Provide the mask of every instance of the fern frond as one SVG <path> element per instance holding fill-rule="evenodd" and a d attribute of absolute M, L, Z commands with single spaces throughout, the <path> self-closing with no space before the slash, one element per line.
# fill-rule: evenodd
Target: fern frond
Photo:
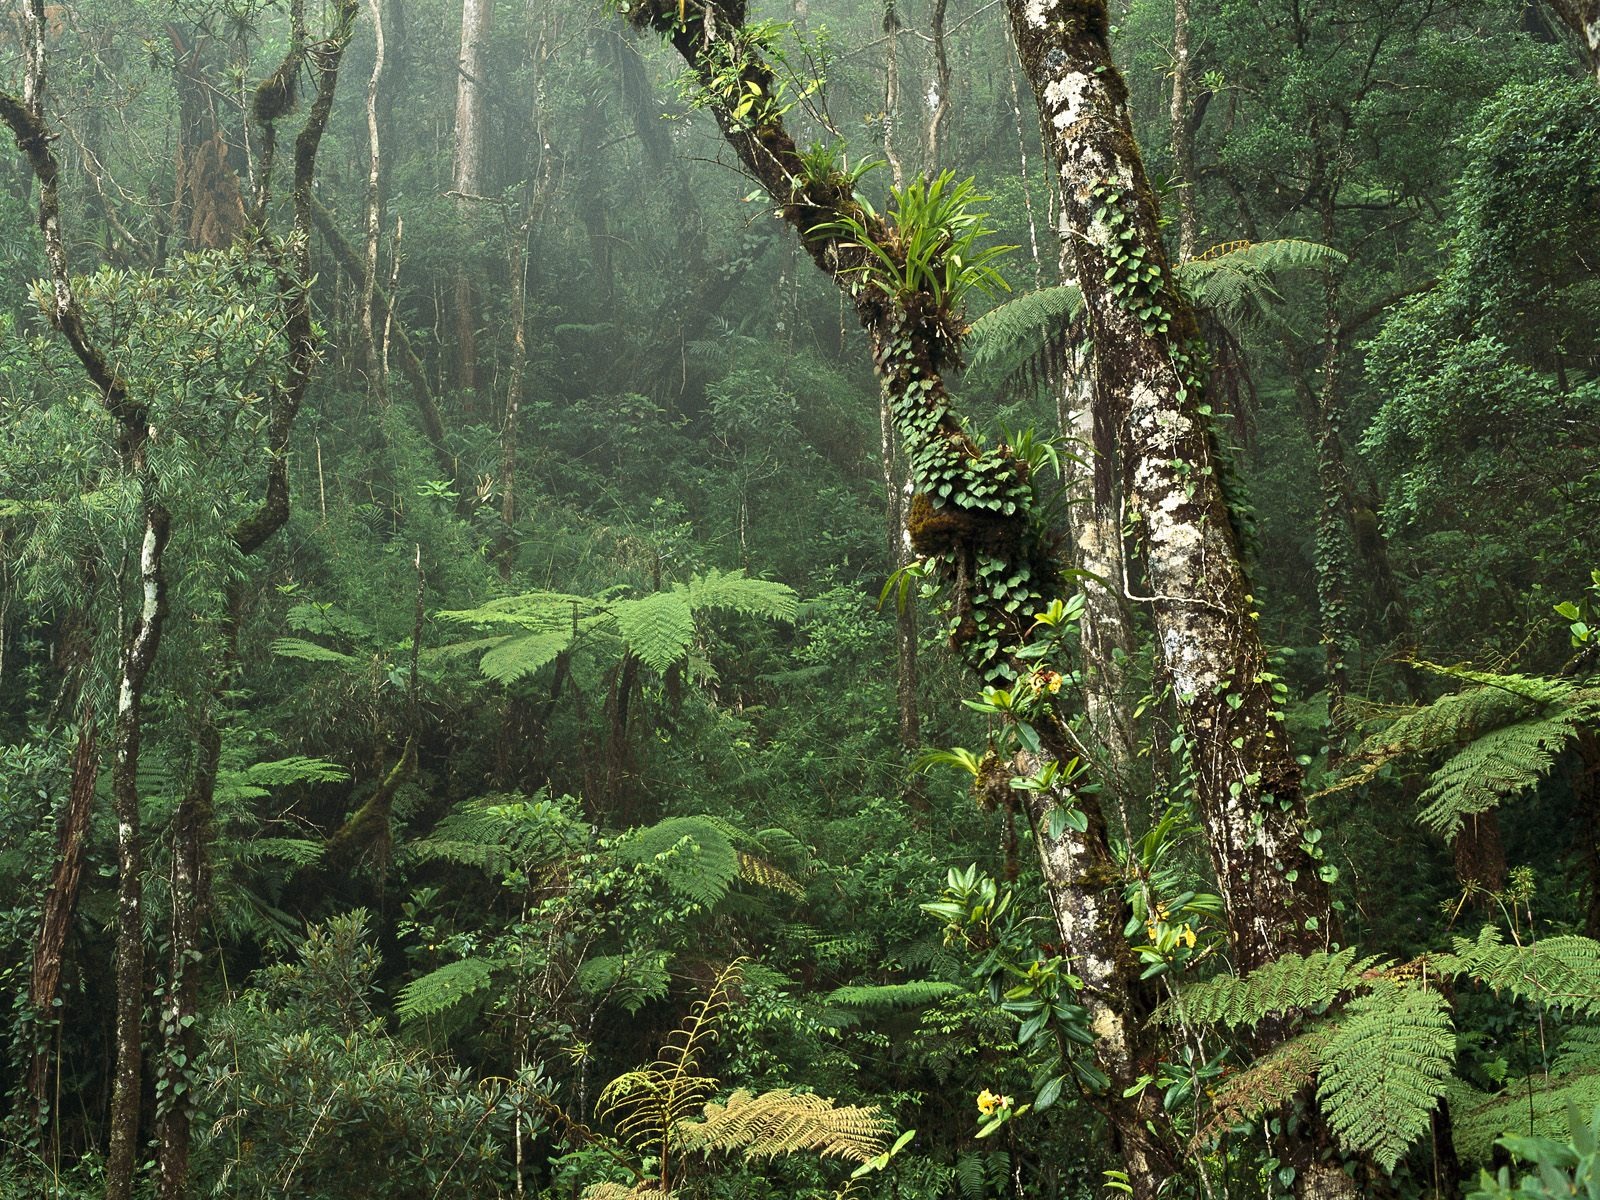
<path fill-rule="evenodd" d="M 278 837 L 250 838 L 235 857 L 240 861 L 267 860 L 285 862 L 295 866 L 309 866 L 320 862 L 324 854 L 324 843 L 318 840 Z"/>
<path fill-rule="evenodd" d="M 636 1013 L 647 1003 L 665 998 L 668 994 L 671 980 L 666 968 L 668 954 L 664 950 L 644 953 L 598 956 L 585 960 L 573 977 L 579 991 L 593 998 L 609 996 L 631 1015 Z"/>
<path fill-rule="evenodd" d="M 706 996 L 695 1003 L 683 1024 L 670 1035 L 657 1060 L 647 1067 L 620 1075 L 605 1086 L 596 1101 L 596 1116 L 612 1122 L 620 1136 L 642 1152 L 664 1154 L 677 1129 L 715 1090 L 717 1080 L 702 1073 L 701 1057 L 716 1036 L 720 1019 L 731 1004 L 731 990 L 739 982 L 742 959 L 723 968 Z"/>
<path fill-rule="evenodd" d="M 1323 1050 L 1318 1089 L 1318 1103 L 1341 1144 L 1351 1152 L 1368 1154 L 1391 1172 L 1411 1144 L 1429 1129 L 1431 1115 L 1450 1078 L 1456 1051 L 1455 1035 L 1443 997 L 1436 990 L 1389 984 L 1351 1002 L 1340 1016 L 1336 1031 Z"/>
<path fill-rule="evenodd" d="M 558 802 L 543 797 L 530 800 L 520 796 L 496 796 L 462 803 L 441 819 L 427 837 L 410 841 L 396 856 L 403 866 L 424 861 L 446 861 L 498 873 L 516 866 L 525 870 L 557 861 L 588 844 L 587 830 Z"/>
<path fill-rule="evenodd" d="M 1552 1064 L 1554 1073 L 1562 1075 L 1591 1070 L 1600 1070 L 1600 1026 L 1590 1025 L 1577 1025 L 1565 1031 Z"/>
<path fill-rule="evenodd" d="M 1038 353 L 1040 348 L 1080 312 L 1083 304 L 1081 289 L 1074 283 L 1027 292 L 990 310 L 971 325 L 963 342 L 969 357 L 969 371 L 999 378 L 1009 375 Z"/>
<path fill-rule="evenodd" d="M 823 1001 L 828 1004 L 875 1012 L 881 1012 L 910 1007 L 920 1007 L 962 991 L 956 984 L 938 981 L 910 981 L 896 984 L 840 987 L 829 993 Z"/>
<path fill-rule="evenodd" d="M 1505 945 L 1498 930 L 1486 926 L 1475 941 L 1454 938 L 1454 954 L 1433 956 L 1429 964 L 1442 975 L 1471 978 L 1499 992 L 1561 1010 L 1588 1016 L 1600 1015 L 1600 942 L 1581 936 L 1547 937 L 1527 946 Z"/>
<path fill-rule="evenodd" d="M 676 589 L 651 594 L 638 599 L 617 601 L 610 608 L 620 633 L 631 652 L 654 671 L 663 672 L 686 654 L 694 633 L 693 619 L 685 591 Z"/>
<path fill-rule="evenodd" d="M 489 987 L 493 970 L 500 964 L 495 961 L 477 958 L 464 958 L 440 967 L 406 984 L 397 997 L 396 1011 L 404 1023 L 436 1015 L 454 1007 L 471 995 Z"/>
<path fill-rule="evenodd" d="M 1251 972 L 1248 976 L 1223 975 L 1181 989 L 1175 999 L 1162 1005 L 1161 1017 L 1170 1023 L 1184 1021 L 1208 1025 L 1253 1027 L 1264 1020 L 1306 1013 L 1318 1014 L 1341 995 L 1367 987 L 1367 977 L 1381 961 L 1376 956 L 1357 960 L 1354 947 L 1331 954 L 1318 952 L 1308 956 L 1287 954 Z"/>
<path fill-rule="evenodd" d="M 325 759 L 300 755 L 295 755 L 280 759 L 255 763 L 236 772 L 229 772 L 229 780 L 266 788 L 282 787 L 305 783 L 340 782 L 350 779 L 349 771 L 339 764 Z"/>
<path fill-rule="evenodd" d="M 734 1092 L 725 1102 L 706 1104 L 702 1120 L 684 1123 L 677 1131 L 682 1147 L 700 1152 L 737 1151 L 748 1161 L 804 1152 L 865 1163 L 883 1152 L 890 1125 L 876 1106 L 836 1106 L 832 1100 L 811 1094 L 779 1089 L 755 1094 L 742 1089 Z"/>
<path fill-rule="evenodd" d="M 554 660 L 573 643 L 573 634 L 569 628 L 508 637 L 500 641 L 485 653 L 478 663 L 483 676 L 504 685 L 512 683 L 536 672 Z"/>
<path fill-rule="evenodd" d="M 1278 1046 L 1243 1070 L 1230 1075 L 1215 1089 L 1210 1115 L 1192 1137 L 1191 1147 L 1198 1149 L 1210 1144 L 1216 1137 L 1237 1125 L 1283 1106 L 1315 1078 L 1325 1050 L 1336 1031 L 1331 1024 L 1318 1024 Z"/>
<path fill-rule="evenodd" d="M 1296 239 L 1280 239 L 1261 242 L 1235 241 L 1215 247 L 1196 258 L 1177 265 L 1174 272 L 1190 294 L 1196 306 L 1212 313 L 1226 324 L 1237 326 L 1282 297 L 1273 285 L 1274 277 L 1289 270 L 1322 269 L 1348 261 L 1343 253 L 1320 243 Z"/>
<path fill-rule="evenodd" d="M 792 588 L 776 582 L 748 578 L 741 568 L 726 573 L 713 569 L 691 579 L 686 590 L 688 606 L 695 612 L 718 610 L 733 612 L 739 615 L 792 623 L 798 614 L 798 596 Z"/>
<path fill-rule="evenodd" d="M 740 850 L 738 854 L 738 876 L 742 881 L 783 893 L 796 898 L 804 898 L 805 890 L 793 877 L 764 859 Z"/>
<path fill-rule="evenodd" d="M 634 831 L 617 846 L 617 853 L 623 860 L 641 864 L 651 863 L 660 869 L 667 886 L 709 909 L 722 900 L 740 869 L 739 855 L 727 833 L 716 819 L 704 816 L 669 817 L 653 826 Z"/>
<path fill-rule="evenodd" d="M 1563 1143 L 1568 1133 L 1568 1106 L 1575 1105 L 1580 1112 L 1589 1113 L 1600 1107 L 1600 1070 L 1586 1070 L 1546 1080 L 1538 1076 L 1512 1081 L 1498 1094 L 1486 1094 L 1459 1084 L 1449 1092 L 1454 1143 L 1461 1160 L 1487 1165 L 1494 1156 L 1496 1139 L 1509 1134 L 1550 1138 Z"/>
<path fill-rule="evenodd" d="M 1417 816 L 1421 824 L 1446 838 L 1453 838 L 1467 817 L 1488 811 L 1534 787 L 1544 778 L 1587 721 L 1585 713 L 1565 708 L 1548 718 L 1529 720 L 1499 728 L 1478 737 L 1436 769 L 1420 799 L 1424 806 Z"/>
<path fill-rule="evenodd" d="M 677 1193 L 673 1191 L 661 1191 L 653 1180 L 644 1180 L 632 1185 L 605 1182 L 588 1186 L 581 1194 L 581 1200 L 676 1200 Z"/>
<path fill-rule="evenodd" d="M 270 644 L 270 651 L 277 656 L 310 662 L 331 663 L 349 667 L 360 666 L 360 660 L 352 656 L 304 639 L 292 637 L 279 637 Z"/>

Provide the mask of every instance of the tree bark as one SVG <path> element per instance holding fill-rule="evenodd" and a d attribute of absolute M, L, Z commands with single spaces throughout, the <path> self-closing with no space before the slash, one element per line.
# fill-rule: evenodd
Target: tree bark
<path fill-rule="evenodd" d="M 36 934 L 30 972 L 29 999 L 33 1014 L 35 1043 L 28 1068 L 26 1092 L 29 1106 L 26 1129 L 42 1133 L 46 1124 L 57 1117 L 50 1102 L 50 1056 L 47 1039 L 49 1031 L 60 1023 L 57 1008 L 60 980 L 81 881 L 84 853 L 92 813 L 99 768 L 98 742 L 93 705 L 85 700 L 78 722 L 78 738 L 73 760 L 67 803 L 60 820 L 55 859 Z"/>
<path fill-rule="evenodd" d="M 924 135 L 923 170 L 930 177 L 939 170 L 944 130 L 948 122 L 950 106 L 949 99 L 952 77 L 948 59 L 946 35 L 948 0 L 932 0 L 930 36 L 934 57 L 934 75 L 928 100 L 929 114 Z"/>
<path fill-rule="evenodd" d="M 1586 65 L 1595 78 L 1596 82 L 1600 84 L 1600 0 L 1550 0 L 1550 7 L 1558 17 L 1578 39 Z"/>
<path fill-rule="evenodd" d="M 1182 262 L 1192 259 L 1198 251 L 1199 222 L 1197 209 L 1193 111 L 1189 93 L 1191 79 L 1190 0 L 1174 0 L 1174 18 L 1172 85 L 1170 112 L 1171 145 L 1177 179 L 1175 191 L 1178 232 L 1177 259 Z"/>
<path fill-rule="evenodd" d="M 365 242 L 361 276 L 361 297 L 359 312 L 362 361 L 371 393 L 382 402 L 386 396 L 386 379 L 377 336 L 375 301 L 383 214 L 382 195 L 383 171 L 379 114 L 379 99 L 386 66 L 386 45 L 383 18 L 384 0 L 370 0 L 374 38 L 374 63 L 365 94 L 365 108 L 368 138 L 368 165 L 364 203 Z"/>
<path fill-rule="evenodd" d="M 495 0 L 463 0 L 460 48 L 458 59 L 452 190 L 458 197 L 458 209 L 464 222 L 471 219 L 472 203 L 465 197 L 481 197 L 485 186 L 486 98 L 487 53 Z M 457 382 L 462 389 L 473 390 L 477 385 L 476 311 L 470 266 L 465 255 L 456 273 L 454 320 L 457 345 Z"/>
<path fill-rule="evenodd" d="M 1109 54 L 1109 14 L 1097 0 L 1007 0 L 1010 23 L 1061 179 L 1063 237 L 1076 261 L 1104 391 L 1119 419 L 1124 491 L 1129 516 L 1141 537 L 1150 604 L 1162 663 L 1183 722 L 1196 772 L 1196 791 L 1238 968 L 1246 971 L 1286 952 L 1321 948 L 1328 937 L 1329 899 L 1302 840 L 1307 822 L 1301 776 L 1278 707 L 1220 475 L 1223 469 L 1200 405 L 1201 351 L 1192 315 L 1172 282 L 1159 235 L 1157 205 L 1134 140 L 1124 85 Z"/>

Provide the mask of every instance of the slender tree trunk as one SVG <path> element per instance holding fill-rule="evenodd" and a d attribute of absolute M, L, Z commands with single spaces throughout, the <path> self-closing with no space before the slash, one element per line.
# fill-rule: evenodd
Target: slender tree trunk
<path fill-rule="evenodd" d="M 1068 516 L 1076 568 L 1083 572 L 1084 609 L 1081 628 L 1084 709 L 1093 749 L 1099 751 L 1095 766 L 1125 816 L 1135 803 L 1139 741 L 1130 676 L 1137 645 L 1131 617 L 1122 597 L 1125 568 L 1118 497 L 1114 415 L 1107 413 L 1096 383 L 1093 345 L 1086 326 L 1079 322 L 1068 335 L 1062 377 L 1057 384 L 1058 422 L 1081 466 L 1065 461 L 1070 473 Z"/>
<path fill-rule="evenodd" d="M 1328 893 L 1302 843 L 1307 818 L 1300 773 L 1282 719 L 1219 475 L 1223 469 L 1200 407 L 1200 349 L 1192 316 L 1171 281 L 1159 235 L 1156 205 L 1133 137 L 1126 90 L 1108 51 L 1109 18 L 1102 4 L 1048 0 L 1008 0 L 1008 13 L 1025 73 L 1031 82 L 1061 179 L 1064 240 L 1074 256 L 1096 352 L 1101 386 L 1119 417 L 1125 501 L 1142 541 L 1150 604 L 1162 663 L 1181 714 L 1196 773 L 1196 791 L 1238 966 L 1245 971 L 1286 952 L 1321 947 L 1328 936 Z"/>
<path fill-rule="evenodd" d="M 893 185 L 898 188 L 904 185 L 904 175 L 901 161 L 894 145 L 894 135 L 899 109 L 899 59 L 898 50 L 900 26 L 895 0 L 887 0 L 882 27 L 886 37 L 885 92 L 883 123 L 883 144 L 885 158 L 889 166 Z"/>
<path fill-rule="evenodd" d="M 934 76 L 928 101 L 929 113 L 924 136 L 923 171 L 930 177 L 937 173 L 941 159 L 943 134 L 948 121 L 950 107 L 949 96 L 952 80 L 947 51 L 946 30 L 948 0 L 933 0 L 930 24 L 930 35 L 934 56 Z"/>
<path fill-rule="evenodd" d="M 487 53 L 495 0 L 464 0 L 458 61 L 452 191 L 458 195 L 458 207 L 464 222 L 470 220 L 473 207 L 470 198 L 483 195 L 485 185 Z M 476 312 L 470 265 L 464 255 L 455 276 L 454 326 L 457 345 L 457 385 L 468 390 L 477 388 Z"/>
<path fill-rule="evenodd" d="M 909 754 L 921 747 L 921 735 L 918 702 L 917 620 L 915 595 L 907 588 L 902 601 L 897 598 L 895 610 L 896 691 L 899 741 L 902 750 Z M 897 452 L 898 440 L 887 396 L 881 396 L 879 405 L 880 427 L 880 458 L 886 503 L 886 540 L 889 560 L 894 571 L 902 570 L 911 560 L 912 553 L 905 536 L 905 513 L 908 488 Z M 914 774 L 907 782 L 906 798 L 918 804 L 922 798 Z"/>
<path fill-rule="evenodd" d="M 522 222 L 508 231 L 509 251 L 508 257 L 512 284 L 511 308 L 512 352 L 501 433 L 500 483 L 502 528 L 500 537 L 498 570 L 501 580 L 510 580 L 515 558 L 516 485 L 519 417 L 523 394 L 527 355 L 525 258 L 532 217 L 529 204 L 525 202 Z"/>
<path fill-rule="evenodd" d="M 375 46 L 374 63 L 365 94 L 365 105 L 368 139 L 368 167 L 364 200 L 365 242 L 361 276 L 361 297 L 359 315 L 363 367 L 367 374 L 369 390 L 382 402 L 386 395 L 386 382 L 383 362 L 378 343 L 375 301 L 383 218 L 382 191 L 383 178 L 379 113 L 379 98 L 385 71 L 386 48 L 383 18 L 384 0 L 370 0 Z"/>
<path fill-rule="evenodd" d="M 1191 79 L 1190 0 L 1174 0 L 1174 18 L 1172 85 L 1170 112 L 1171 144 L 1177 181 L 1175 192 L 1178 214 L 1178 238 L 1177 257 L 1180 262 L 1192 259 L 1198 251 L 1199 224 L 1197 207 L 1193 116 L 1189 91 Z"/>
<path fill-rule="evenodd" d="M 93 705 L 85 700 L 78 722 L 78 738 L 73 760 L 67 803 L 60 819 L 55 860 L 36 933 L 30 974 L 29 999 L 33 1014 L 35 1043 L 28 1069 L 26 1089 L 29 1107 L 26 1129 L 42 1133 L 45 1125 L 56 1118 L 50 1100 L 50 1056 L 47 1037 L 59 1024 L 58 1002 L 60 980 L 81 882 L 85 846 L 92 814 L 99 769 L 98 741 Z"/>
<path fill-rule="evenodd" d="M 106 1200 L 127 1200 L 131 1196 L 139 1146 L 144 999 L 144 960 L 140 810 L 138 771 L 143 735 L 142 713 L 146 682 L 158 650 L 167 609 L 164 555 L 171 528 L 166 510 L 150 495 L 152 481 L 141 479 L 144 526 L 139 558 L 140 610 L 124 636 L 113 738 L 112 803 L 115 818 L 118 874 L 115 967 L 115 1061 L 106 1170 Z"/>

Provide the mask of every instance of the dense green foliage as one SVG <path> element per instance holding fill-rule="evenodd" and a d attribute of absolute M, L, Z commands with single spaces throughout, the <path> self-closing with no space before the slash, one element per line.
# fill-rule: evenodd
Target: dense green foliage
<path fill-rule="evenodd" d="M 1181 367 L 1225 453 L 1215 459 L 1251 571 L 1250 616 L 1274 650 L 1268 686 L 1313 793 L 1305 856 L 1336 899 L 1324 949 L 1236 973 L 1194 779 L 1221 750 L 1181 732 L 1136 557 L 1121 580 L 1075 572 L 1069 534 L 1118 430 L 1100 413 L 1088 445 L 1069 436 L 1064 370 L 1095 315 L 1056 270 L 1053 180 L 998 8 L 977 4 L 804 2 L 757 13 L 704 75 L 588 0 L 499 7 L 468 70 L 454 0 L 365 0 L 316 170 L 317 233 L 292 232 L 287 179 L 314 72 L 340 38 L 333 14 L 252 2 L 86 1 L 42 7 L 69 266 L 90 335 L 146 416 L 148 461 L 134 470 L 115 417 L 59 329 L 29 159 L 0 158 L 0 976 L 11 1002 L 0 1040 L 0 1196 L 101 1194 L 114 1086 L 119 823 L 111 811 L 127 649 L 139 627 L 146 513 L 166 514 L 165 625 L 139 722 L 143 1049 L 136 1196 L 157 1196 L 174 1111 L 189 1116 L 186 1194 L 342 1200 L 1092 1197 L 1126 1189 L 1090 995 L 1040 853 L 1108 812 L 1109 867 L 1088 871 L 1135 966 L 1132 1024 L 1152 1039 L 1133 1069 L 1154 1137 L 1181 1165 L 1164 1195 L 1278 1198 L 1305 1183 L 1286 1147 L 1300 1133 L 1374 1196 L 1554 1196 L 1596 1188 L 1600 1002 L 1600 91 L 1542 13 L 1458 0 L 1191 1 L 1194 177 L 1171 150 L 1172 3 L 1120 5 L 1115 30 L 1146 155 L 1168 211 L 1192 202 L 1203 237 L 1172 273 L 1204 332 Z M 847 214 L 806 231 L 854 255 L 834 288 L 733 165 L 723 134 L 767 137 L 781 120 Z M 275 442 L 298 296 L 314 307 L 315 371 L 282 455 Z M 1120 762 L 1085 699 L 1112 662 L 1133 755 Z M 1130 646 L 1095 641 L 1081 589 L 1105 585 L 1129 611 Z M 1155 265 L 1113 281 L 1153 330 L 1173 320 Z M 286 467 L 288 520 L 259 548 L 237 536 Z M 898 335 L 873 363 L 848 303 L 882 306 Z M 7 24 L 0 90 L 23 95 L 25 29 Z M 469 187 L 451 153 L 476 123 L 484 157 Z M 773 67 L 767 92 L 739 75 L 753 53 Z M 475 117 L 455 107 L 469 77 L 488 97 Z M 55 937 L 60 981 L 35 1003 Z M 258 197 L 272 128 L 279 175 Z"/>

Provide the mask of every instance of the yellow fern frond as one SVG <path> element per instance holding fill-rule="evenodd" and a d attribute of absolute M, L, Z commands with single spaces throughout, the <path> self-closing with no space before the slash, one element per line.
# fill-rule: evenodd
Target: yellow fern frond
<path fill-rule="evenodd" d="M 684 1148 L 705 1151 L 726 1150 L 739 1152 L 748 1160 L 805 1152 L 863 1163 L 883 1153 L 890 1126 L 876 1106 L 836 1106 L 830 1098 L 778 1089 L 756 1094 L 740 1089 L 721 1104 L 706 1104 L 703 1120 L 680 1126 L 679 1137 Z"/>

